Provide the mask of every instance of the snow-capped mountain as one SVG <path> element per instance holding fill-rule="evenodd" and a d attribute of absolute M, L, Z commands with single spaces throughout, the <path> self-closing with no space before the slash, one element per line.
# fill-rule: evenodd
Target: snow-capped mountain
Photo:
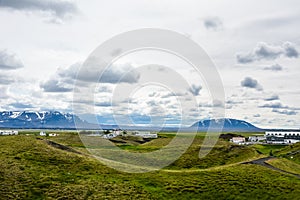
<path fill-rule="evenodd" d="M 0 127 L 9 128 L 60 128 L 71 129 L 76 128 L 75 123 L 75 121 L 77 126 L 81 126 L 83 127 L 89 124 L 85 121 L 81 120 L 78 116 L 71 114 L 67 113 L 63 113 L 56 111 L 45 111 L 41 112 L 29 111 L 2 111 L 4 112 L 0 112 Z"/>
<path fill-rule="evenodd" d="M 259 132 L 264 130 L 262 129 L 261 129 L 245 121 L 241 120 L 226 118 L 222 118 L 224 119 L 217 119 L 203 120 L 195 123 L 190 127 L 193 128 L 198 128 L 199 131 L 207 131 L 210 126 L 211 130 L 215 129 L 222 126 L 223 124 L 223 131 L 227 131 L 235 132 L 239 131 L 246 132 Z"/>
<path fill-rule="evenodd" d="M 100 125 L 88 123 L 87 121 L 81 120 L 78 116 L 68 113 L 63 113 L 56 111 L 45 111 L 41 112 L 29 111 L 4 111 L 0 113 L 0 128 L 7 128 L 30 129 L 94 129 L 114 129 L 119 127 L 116 125 Z M 258 132 L 263 130 L 245 121 L 234 119 L 230 119 L 227 118 L 223 119 L 218 119 L 204 120 L 194 123 L 191 127 L 186 129 L 196 129 L 199 131 L 207 131 L 210 126 L 212 131 L 223 124 L 223 131 L 238 132 L 236 131 L 251 132 Z M 141 127 L 128 127 L 128 129 L 141 129 Z M 179 128 L 169 128 L 168 131 L 175 131 Z M 145 129 L 149 130 L 149 127 L 145 127 Z"/>

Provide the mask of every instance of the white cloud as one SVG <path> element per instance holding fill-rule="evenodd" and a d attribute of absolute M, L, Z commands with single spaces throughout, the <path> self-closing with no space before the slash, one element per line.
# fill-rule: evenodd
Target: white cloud
<path fill-rule="evenodd" d="M 195 96 L 198 96 L 199 95 L 202 88 L 202 86 L 200 85 L 194 85 L 194 84 L 187 90 L 190 92 Z"/>
<path fill-rule="evenodd" d="M 0 50 L 0 69 L 5 70 L 11 70 L 18 69 L 24 67 L 23 63 L 22 62 L 15 54 L 11 53 L 10 53 L 6 50 Z"/>
<path fill-rule="evenodd" d="M 272 112 L 273 112 L 285 115 L 296 115 L 297 113 L 297 112 L 293 110 L 281 109 L 273 109 Z"/>
<path fill-rule="evenodd" d="M 12 74 L 8 73 L 2 74 L 0 72 L 0 85 L 9 85 L 15 82 L 14 77 Z"/>
<path fill-rule="evenodd" d="M 277 64 L 273 64 L 273 65 L 266 67 L 264 67 L 264 70 L 277 71 L 282 71 L 283 69 L 283 67 L 281 65 Z"/>
<path fill-rule="evenodd" d="M 206 29 L 210 30 L 214 30 L 215 31 L 219 30 L 223 28 L 223 24 L 222 20 L 218 17 L 208 17 L 204 19 L 203 22 L 204 25 Z"/>
<path fill-rule="evenodd" d="M 29 12 L 38 12 L 50 14 L 53 17 L 62 19 L 68 16 L 72 15 L 78 12 L 78 10 L 77 5 L 70 1 L 60 0 L 1 0 L 0 3 L 0 8 L 4 8 L 9 9 L 22 11 Z"/>
<path fill-rule="evenodd" d="M 245 79 L 241 81 L 241 86 L 248 88 L 253 88 L 259 91 L 262 90 L 262 86 L 258 83 L 258 81 L 250 77 L 246 77 Z"/>
<path fill-rule="evenodd" d="M 298 58 L 299 54 L 296 48 L 295 49 L 295 45 L 290 42 L 284 42 L 281 46 L 275 45 L 270 45 L 264 42 L 261 42 L 257 44 L 257 45 L 252 51 L 246 54 L 242 54 L 240 53 L 236 55 L 236 56 L 238 63 L 251 63 L 255 61 L 266 60 L 274 60 L 280 57 L 281 56 L 285 56 L 289 58 Z"/>
<path fill-rule="evenodd" d="M 299 113 L 292 115 L 300 105 L 300 101 L 298 84 L 300 75 L 298 55 L 300 22 L 299 11 L 300 1 L 289 3 L 274 0 L 271 7 L 269 2 L 254 1 L 248 2 L 228 1 L 224 2 L 214 1 L 199 1 L 193 0 L 188 3 L 177 1 L 172 3 L 138 0 L 130 2 L 107 2 L 103 7 L 103 2 L 94 0 L 89 1 L 27 0 L 23 1 L 9 0 L 0 2 L 0 22 L 1 26 L 0 49 L 9 49 L 16 50 L 16 54 L 22 58 L 19 63 L 5 64 L 5 69 L 0 67 L 0 75 L 1 108 L 12 108 L 13 103 L 22 103 L 26 106 L 30 102 L 34 102 L 36 109 L 52 109 L 71 110 L 72 89 L 80 64 L 61 69 L 55 72 L 57 66 L 67 66 L 71 63 L 86 59 L 90 52 L 103 42 L 117 34 L 142 27 L 154 27 L 172 30 L 187 35 L 201 46 L 216 64 L 223 82 L 226 93 L 226 116 L 241 119 L 246 118 L 257 125 L 267 127 L 299 127 Z M 170 59 L 166 61 L 156 55 L 151 62 L 147 62 L 145 57 L 141 57 L 137 63 L 130 55 L 127 63 L 148 64 L 155 64 L 175 66 L 187 75 L 186 79 L 203 87 L 198 93 L 196 88 L 192 89 L 196 98 L 208 103 L 208 99 L 201 99 L 206 95 L 205 82 L 194 82 L 184 66 Z M 99 68 L 84 71 L 77 80 L 81 90 L 86 89 L 98 79 Z M 165 93 L 166 97 L 162 98 L 159 92 L 152 91 L 149 97 L 159 98 L 158 105 L 165 105 L 167 113 L 171 114 L 176 107 L 174 99 Z M 125 69 L 116 68 L 107 72 L 103 84 L 110 87 L 126 73 Z M 200 111 L 190 111 L 191 121 L 211 116 L 210 111 L 213 107 L 207 107 Z M 139 83 L 143 77 L 130 72 L 123 80 L 122 85 L 134 85 Z M 108 101 L 104 96 L 109 97 L 112 88 L 99 87 L 97 92 L 103 94 L 103 100 L 96 102 L 103 105 Z M 271 108 L 257 106 L 279 101 L 279 95 L 283 106 L 292 105 L 287 108 Z M 245 77 L 251 77 L 259 83 L 245 84 L 249 89 L 242 88 L 238 83 Z M 174 94 L 185 103 L 192 99 L 186 93 L 186 86 L 180 94 Z M 136 110 L 151 113 L 146 104 L 140 104 Z M 108 108 L 99 106 L 95 109 L 103 115 L 110 112 Z M 66 23 L 62 26 L 56 26 L 52 24 L 41 22 L 41 19 L 57 23 L 61 21 Z M 80 104 L 85 112 L 92 110 L 87 104 L 91 102 L 84 102 Z M 239 53 L 241 63 L 249 67 L 237 65 L 236 51 Z M 110 53 L 117 55 L 123 53 L 121 47 Z M 128 111 L 122 104 L 117 106 L 124 114 Z M 176 77 L 173 86 L 179 88 L 181 83 Z M 24 84 L 20 77 L 30 79 L 30 83 Z M 46 92 L 40 85 L 48 86 L 47 90 L 56 92 Z M 264 89 L 259 91 L 257 85 L 262 84 Z M 227 5 L 234 5 L 240 9 L 234 9 Z M 259 40 L 265 42 L 258 45 Z M 66 20 L 73 16 L 72 21 Z M 77 15 L 79 10 L 81 15 Z"/>
<path fill-rule="evenodd" d="M 274 95 L 269 96 L 264 99 L 266 101 L 270 101 L 279 100 L 280 99 L 278 95 L 276 94 L 272 94 Z"/>
<path fill-rule="evenodd" d="M 53 79 L 51 79 L 45 82 L 40 85 L 42 89 L 46 92 L 69 92 L 73 91 L 73 88 L 68 87 L 64 86 L 64 83 L 58 82 L 60 81 Z"/>

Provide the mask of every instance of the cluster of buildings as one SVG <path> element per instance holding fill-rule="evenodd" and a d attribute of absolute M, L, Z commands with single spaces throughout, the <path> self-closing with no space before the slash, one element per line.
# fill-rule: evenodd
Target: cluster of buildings
<path fill-rule="evenodd" d="M 88 136 L 99 136 L 105 139 L 110 139 L 114 138 L 118 136 L 132 136 L 136 137 L 149 138 L 153 139 L 158 138 L 158 137 L 157 133 L 153 133 L 145 131 L 133 131 L 129 132 L 116 129 L 116 130 L 105 131 L 103 132 L 99 132 L 95 134 L 91 134 Z"/>
<path fill-rule="evenodd" d="M 18 131 L 14 130 L 0 130 L 0 135 L 18 135 Z"/>
<path fill-rule="evenodd" d="M 158 138 L 158 137 L 157 133 L 152 133 L 143 131 L 143 132 L 138 131 L 134 131 L 133 133 L 132 131 L 132 136 L 140 137 L 145 138 L 149 138 L 153 139 Z"/>
<path fill-rule="evenodd" d="M 38 134 L 41 136 L 49 136 L 52 137 L 57 136 L 60 134 L 54 133 L 49 133 L 49 134 L 44 131 L 42 131 Z"/>
<path fill-rule="evenodd" d="M 114 130 L 110 133 L 104 134 L 100 134 L 101 137 L 105 139 L 111 139 L 116 137 L 122 135 L 121 131 L 119 130 Z"/>
<path fill-rule="evenodd" d="M 230 139 L 230 142 L 241 145 L 257 144 L 292 144 L 300 142 L 300 131 L 266 131 L 265 134 L 258 134 L 252 135 L 248 137 L 244 137 L 240 135 L 230 134 L 223 134 L 222 139 Z M 145 131 L 134 131 L 128 132 L 124 131 L 118 130 L 112 130 L 95 134 L 91 134 L 90 136 L 99 136 L 106 139 L 110 139 L 114 138 L 118 136 L 132 136 L 144 138 L 153 139 L 158 138 L 157 133 L 153 133 Z M 0 130 L 0 136 L 13 135 L 18 135 L 18 131 L 14 130 Z M 58 133 L 46 133 L 44 130 L 39 133 L 40 136 L 58 136 Z"/>
<path fill-rule="evenodd" d="M 278 144 L 291 144 L 295 143 L 300 142 L 300 132 L 298 131 L 269 131 L 271 132 L 266 132 L 265 137 L 266 135 L 266 141 L 267 143 Z"/>
<path fill-rule="evenodd" d="M 259 134 L 246 137 L 240 136 L 231 138 L 230 141 L 236 144 L 243 145 L 260 143 L 263 144 L 293 144 L 299 142 L 300 142 L 300 131 L 266 131 L 264 135 Z"/>

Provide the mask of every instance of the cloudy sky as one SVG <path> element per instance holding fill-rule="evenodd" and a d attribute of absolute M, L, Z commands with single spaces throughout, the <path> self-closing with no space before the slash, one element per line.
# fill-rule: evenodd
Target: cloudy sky
<path fill-rule="evenodd" d="M 73 108 L 85 119 L 92 121 L 95 112 L 101 123 L 114 123 L 112 113 L 118 116 L 128 116 L 134 123 L 147 124 L 151 120 L 156 123 L 179 124 L 183 107 L 186 117 L 184 124 L 191 124 L 197 120 L 215 117 L 214 108 L 224 107 L 226 117 L 246 120 L 260 127 L 299 128 L 300 98 L 299 78 L 300 74 L 300 2 L 296 0 L 281 1 L 277 0 L 253 1 L 241 1 L 235 0 L 219 1 L 215 0 L 207 1 L 190 0 L 186 1 L 168 1 L 128 0 L 122 1 L 76 0 L 72 1 L 46 0 L 0 0 L 0 84 L 1 110 L 56 110 L 64 112 L 74 112 Z M 157 28 L 175 31 L 194 41 L 203 48 L 215 65 L 223 83 L 225 94 L 225 99 L 210 99 L 210 90 L 205 83 L 205 77 L 199 77 L 188 64 L 177 57 L 161 51 L 139 51 L 128 54 L 115 61 L 102 80 L 96 84 L 93 70 L 86 69 L 77 77 L 77 72 L 83 67 L 86 60 L 97 47 L 115 35 L 140 28 Z M 162 84 L 144 84 L 153 81 L 151 77 L 161 77 Z M 85 92 L 92 92 L 94 99 L 86 98 Z M 165 79 L 174 89 L 164 86 Z M 132 91 L 126 93 L 129 87 Z M 191 99 L 196 99 L 195 105 Z M 181 105 L 187 103 L 187 108 Z M 187 88 L 182 82 L 187 83 Z"/>

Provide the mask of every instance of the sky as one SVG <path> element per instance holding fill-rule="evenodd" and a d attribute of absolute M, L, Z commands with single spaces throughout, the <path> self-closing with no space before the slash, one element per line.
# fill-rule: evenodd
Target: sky
<path fill-rule="evenodd" d="M 235 0 L 219 1 L 215 0 L 207 1 L 189 0 L 185 1 L 147 0 L 126 0 L 122 1 L 82 0 L 67 1 L 63 0 L 0 0 L 0 22 L 1 26 L 0 37 L 0 110 L 34 110 L 38 111 L 53 110 L 64 112 L 73 112 L 94 123 L 94 114 L 100 123 L 109 124 L 113 123 L 158 124 L 177 125 L 181 123 L 189 125 L 199 120 L 219 117 L 215 111 L 219 108 L 225 108 L 225 117 L 245 120 L 263 128 L 299 128 L 300 98 L 299 76 L 300 72 L 300 2 L 296 0 L 281 1 L 277 0 L 251 1 L 241 1 Z M 205 77 L 198 74 L 191 65 L 176 55 L 156 50 L 141 50 L 121 56 L 111 64 L 112 68 L 106 72 L 102 81 L 95 77 L 102 69 L 87 66 L 87 60 L 97 47 L 114 36 L 130 31 L 143 28 L 164 29 L 174 31 L 197 43 L 206 53 L 216 68 L 224 89 L 224 99 L 213 99 Z"/>

